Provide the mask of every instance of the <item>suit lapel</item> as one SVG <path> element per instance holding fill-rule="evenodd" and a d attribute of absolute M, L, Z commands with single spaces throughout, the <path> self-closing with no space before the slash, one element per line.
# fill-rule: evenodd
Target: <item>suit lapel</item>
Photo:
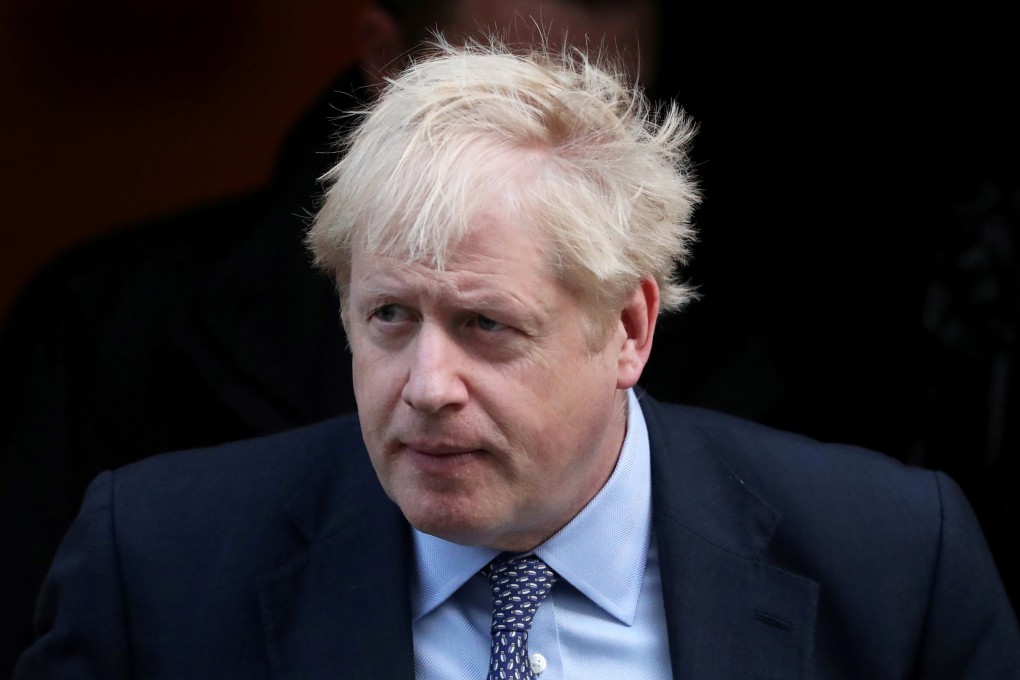
<path fill-rule="evenodd" d="M 764 554 L 780 516 L 750 491 L 718 458 L 704 434 L 696 427 L 689 412 L 679 410 L 666 415 L 663 408 L 645 397 L 642 402 L 648 427 L 652 453 L 654 523 L 659 550 L 673 673 L 676 678 L 796 678 L 809 677 L 818 587 L 813 581 L 768 565 Z"/>
<path fill-rule="evenodd" d="M 290 510 L 296 527 L 309 541 L 310 548 L 291 562 L 257 580 L 262 617 L 274 677 L 319 679 L 350 677 L 413 679 L 413 652 L 409 593 L 410 545 L 409 530 L 398 508 L 384 496 L 368 464 L 342 473 L 319 475 L 296 496 Z M 350 450 L 342 454 L 368 457 L 363 450 Z"/>

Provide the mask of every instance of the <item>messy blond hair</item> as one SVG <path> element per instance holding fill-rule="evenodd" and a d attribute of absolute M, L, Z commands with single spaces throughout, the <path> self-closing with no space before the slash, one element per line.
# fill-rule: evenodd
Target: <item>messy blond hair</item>
<path fill-rule="evenodd" d="M 335 276 L 344 302 L 354 250 L 428 262 L 439 270 L 482 210 L 501 209 L 530 224 L 548 239 L 550 262 L 563 282 L 579 293 L 595 317 L 613 311 L 644 276 L 653 276 L 659 285 L 662 311 L 679 309 L 692 295 L 688 287 L 676 277 L 676 265 L 685 261 L 693 232 L 690 221 L 699 197 L 686 152 L 695 127 L 675 104 L 654 110 L 639 89 L 629 85 L 619 69 L 576 48 L 513 50 L 495 39 L 456 47 L 440 38 L 431 49 L 386 86 L 347 141 L 344 158 L 324 176 L 329 188 L 307 239 L 318 264 Z"/>

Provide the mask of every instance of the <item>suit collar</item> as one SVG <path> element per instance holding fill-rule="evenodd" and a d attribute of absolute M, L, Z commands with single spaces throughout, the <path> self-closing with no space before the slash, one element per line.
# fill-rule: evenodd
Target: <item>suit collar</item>
<path fill-rule="evenodd" d="M 753 493 L 721 459 L 701 423 L 697 411 L 663 406 L 644 396 L 642 404 L 648 426 L 652 452 L 653 514 L 658 545 L 673 674 L 679 678 L 724 677 L 756 677 L 765 668 L 769 678 L 799 678 L 808 675 L 813 644 L 818 586 L 815 582 L 769 565 L 767 548 L 781 516 Z"/>
<path fill-rule="evenodd" d="M 723 551 L 745 559 L 756 559 L 766 550 L 780 518 L 779 514 L 747 488 L 716 451 L 717 445 L 699 422 L 698 410 L 672 407 L 657 402 L 644 393 L 641 403 L 648 427 L 652 453 L 653 497 L 656 518 L 678 523 L 695 536 Z"/>

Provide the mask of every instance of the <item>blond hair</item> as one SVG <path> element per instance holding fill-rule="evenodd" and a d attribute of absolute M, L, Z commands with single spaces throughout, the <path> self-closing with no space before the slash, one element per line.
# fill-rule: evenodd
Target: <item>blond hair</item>
<path fill-rule="evenodd" d="M 389 82 L 347 141 L 344 158 L 323 177 L 330 186 L 307 239 L 318 265 L 333 274 L 345 301 L 353 250 L 428 262 L 439 270 L 482 209 L 500 208 L 530 223 L 549 239 L 551 262 L 563 282 L 580 293 L 592 311 L 612 311 L 644 276 L 653 276 L 659 285 L 662 310 L 679 309 L 691 296 L 688 286 L 676 278 L 676 264 L 685 261 L 693 232 L 690 221 L 699 197 L 686 152 L 695 127 L 675 103 L 654 111 L 640 90 L 627 84 L 622 72 L 574 47 L 555 53 L 542 46 L 521 54 L 495 40 L 455 47 L 440 38 L 431 51 Z"/>

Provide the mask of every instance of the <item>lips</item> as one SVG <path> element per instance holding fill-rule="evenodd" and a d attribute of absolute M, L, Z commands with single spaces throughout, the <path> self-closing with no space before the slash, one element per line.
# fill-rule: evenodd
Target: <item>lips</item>
<path fill-rule="evenodd" d="M 401 442 L 402 448 L 409 460 L 422 471 L 432 474 L 449 474 L 455 472 L 478 458 L 484 452 L 480 449 L 458 445 L 430 442 Z"/>
<path fill-rule="evenodd" d="M 449 444 L 425 442 L 411 441 L 400 441 L 403 447 L 424 455 L 440 457 L 468 453 L 472 453 L 480 450 L 475 447 Z"/>

